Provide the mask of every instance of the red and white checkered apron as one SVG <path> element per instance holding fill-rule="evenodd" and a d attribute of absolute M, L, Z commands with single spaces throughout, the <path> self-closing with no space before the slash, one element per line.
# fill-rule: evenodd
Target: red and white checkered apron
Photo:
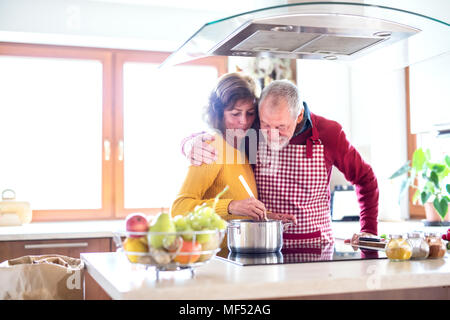
<path fill-rule="evenodd" d="M 333 260 L 334 252 L 334 243 L 327 243 L 329 244 L 313 245 L 307 246 L 303 246 L 299 248 L 283 248 L 282 253 L 284 262 L 302 262 L 325 261 L 329 261 Z"/>
<path fill-rule="evenodd" d="M 324 154 L 324 146 L 318 138 L 317 129 L 313 126 L 312 135 L 307 141 L 306 145 L 289 144 L 280 151 L 271 151 L 264 139 L 260 139 L 257 155 L 257 160 L 255 168 L 255 176 L 260 200 L 265 204 L 267 210 L 277 213 L 294 214 L 297 218 L 297 225 L 287 226 L 283 236 L 283 248 L 291 248 L 315 245 L 320 246 L 321 244 L 334 242 L 331 225 L 328 185 Z"/>

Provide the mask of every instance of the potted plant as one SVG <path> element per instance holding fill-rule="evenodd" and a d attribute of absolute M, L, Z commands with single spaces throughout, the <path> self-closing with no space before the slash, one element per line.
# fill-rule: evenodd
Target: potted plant
<path fill-rule="evenodd" d="M 448 179 L 450 172 L 450 158 L 447 154 L 442 162 L 432 162 L 430 150 L 424 150 L 419 148 L 413 153 L 412 162 L 408 161 L 388 179 L 393 179 L 401 176 L 405 176 L 401 184 L 400 197 L 402 197 L 409 186 L 416 190 L 411 202 L 415 203 L 419 200 L 424 205 L 427 217 L 427 221 L 443 221 L 447 215 L 450 199 L 450 185 Z"/>

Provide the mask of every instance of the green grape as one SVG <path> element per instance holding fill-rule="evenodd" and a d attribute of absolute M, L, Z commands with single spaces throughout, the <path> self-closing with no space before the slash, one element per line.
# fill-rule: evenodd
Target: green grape
<path fill-rule="evenodd" d="M 208 243 L 211 239 L 212 238 L 212 234 L 197 234 L 196 237 L 196 241 L 201 244 L 203 244 Z"/>
<path fill-rule="evenodd" d="M 198 231 L 202 229 L 202 225 L 200 221 L 197 216 L 191 216 L 189 219 L 190 225 L 193 230 Z"/>
<path fill-rule="evenodd" d="M 176 215 L 173 220 L 176 228 L 177 233 L 178 232 L 186 230 L 187 226 L 188 228 L 188 223 L 186 218 L 185 217 L 181 215 Z"/>
<path fill-rule="evenodd" d="M 201 227 L 203 230 L 203 228 L 207 228 L 209 227 L 211 222 L 211 218 L 206 214 L 204 213 L 200 213 L 196 218 L 196 219 Z"/>
<path fill-rule="evenodd" d="M 225 221 L 225 227 L 226 229 L 226 224 L 225 220 L 222 219 L 219 215 L 215 214 L 214 214 L 211 220 L 211 228 L 214 229 L 218 229 L 223 230 L 224 228 L 224 224 L 223 224 Z"/>
<path fill-rule="evenodd" d="M 205 207 L 201 210 L 200 214 L 208 218 L 211 218 L 213 216 L 214 212 L 212 208 L 210 207 Z"/>
<path fill-rule="evenodd" d="M 183 233 L 182 236 L 185 241 L 191 241 L 193 237 L 193 230 L 192 229 L 190 225 L 187 225 L 186 229 L 183 231 L 187 233 Z M 192 232 L 192 233 L 188 233 L 188 232 Z"/>
<path fill-rule="evenodd" d="M 219 221 L 218 229 L 221 230 L 225 230 L 227 227 L 228 223 L 224 220 L 223 219 Z"/>

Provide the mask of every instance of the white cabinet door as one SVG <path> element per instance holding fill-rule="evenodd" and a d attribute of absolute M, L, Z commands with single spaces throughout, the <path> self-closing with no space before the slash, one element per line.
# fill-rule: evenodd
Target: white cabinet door
<path fill-rule="evenodd" d="M 450 52 L 410 66 L 410 88 L 411 132 L 414 134 L 436 130 L 436 126 L 442 126 L 450 128 Z"/>

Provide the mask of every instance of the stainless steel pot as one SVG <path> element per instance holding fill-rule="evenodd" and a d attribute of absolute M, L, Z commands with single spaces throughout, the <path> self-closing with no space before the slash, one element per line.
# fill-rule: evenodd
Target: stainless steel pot
<path fill-rule="evenodd" d="M 277 252 L 281 250 L 283 243 L 283 235 L 284 227 L 292 223 L 285 223 L 284 226 L 282 221 L 278 220 L 257 221 L 240 219 L 230 220 L 228 226 L 227 244 L 230 251 L 237 253 L 266 253 Z"/>
<path fill-rule="evenodd" d="M 283 263 L 283 255 L 281 252 L 263 253 L 253 253 L 249 254 L 241 253 L 236 253 L 230 252 L 227 259 L 243 265 L 257 265 L 274 264 L 278 264 Z"/>

